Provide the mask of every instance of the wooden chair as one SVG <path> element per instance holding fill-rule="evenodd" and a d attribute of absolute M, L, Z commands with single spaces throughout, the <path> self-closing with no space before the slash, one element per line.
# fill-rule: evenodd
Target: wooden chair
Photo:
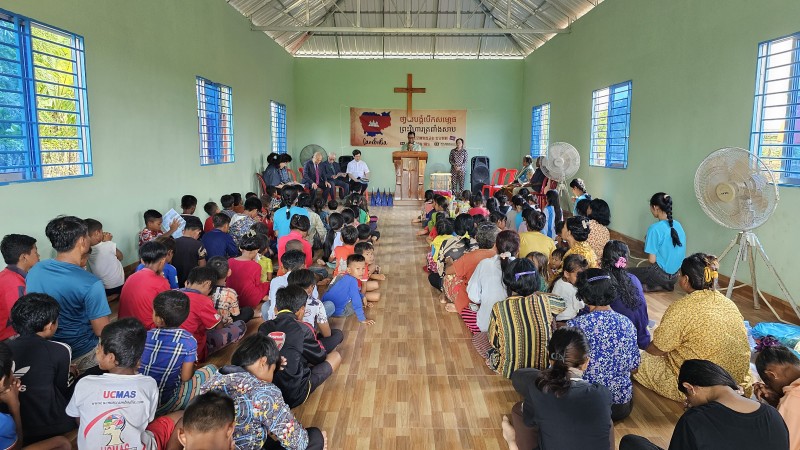
<path fill-rule="evenodd" d="M 485 184 L 482 188 L 482 194 L 487 198 L 492 196 L 498 190 L 502 187 L 502 183 L 505 177 L 507 169 L 503 168 L 499 168 L 494 171 L 492 176 L 490 184 Z"/>

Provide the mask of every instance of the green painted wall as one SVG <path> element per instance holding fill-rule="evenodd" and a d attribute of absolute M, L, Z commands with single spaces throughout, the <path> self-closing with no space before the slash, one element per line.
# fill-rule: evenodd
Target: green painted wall
<path fill-rule="evenodd" d="M 163 211 L 179 206 L 180 196 L 188 192 L 198 197 L 202 214 L 202 204 L 227 192 L 255 190 L 253 168 L 261 167 L 269 146 L 269 102 L 271 98 L 287 104 L 291 123 L 294 110 L 293 58 L 262 33 L 250 31 L 246 18 L 221 0 L 103 0 L 5 0 L 2 8 L 84 36 L 85 44 L 94 177 L 80 179 L 0 186 L 0 211 L 4 211 L 0 234 L 23 233 L 34 235 L 44 258 L 53 254 L 43 231 L 47 221 L 59 214 L 98 218 L 121 246 L 127 264 L 136 259 L 136 234 L 143 226 L 141 214 L 149 207 Z M 235 164 L 200 167 L 195 80 L 197 74 L 233 87 Z"/>
<path fill-rule="evenodd" d="M 522 88 L 522 61 L 382 60 L 341 60 L 296 58 L 295 63 L 296 113 L 294 150 L 297 155 L 306 144 L 317 144 L 340 155 L 352 151 L 349 140 L 349 107 L 405 108 L 405 95 L 393 93 L 393 87 L 405 85 L 406 73 L 413 73 L 415 86 L 427 88 L 427 93 L 414 95 L 414 109 L 467 109 L 467 135 L 465 139 L 470 158 L 477 155 L 489 155 L 492 170 L 498 167 L 519 167 L 521 120 L 517 112 L 522 106 L 520 93 Z M 394 189 L 395 177 L 390 153 L 397 148 L 360 148 L 371 171 L 371 188 Z M 426 179 L 431 172 L 449 171 L 449 147 L 430 151 Z"/>
<path fill-rule="evenodd" d="M 743 0 L 705 1 L 607 0 L 574 24 L 571 34 L 560 35 L 525 59 L 522 145 L 529 143 L 530 107 L 545 102 L 551 102 L 551 141 L 568 141 L 579 149 L 583 162 L 579 175 L 585 179 L 592 195 L 607 199 L 612 207 L 612 228 L 641 239 L 652 221 L 647 202 L 652 192 L 665 191 L 675 196 L 675 217 L 683 223 L 688 235 L 688 250 L 720 254 L 735 233 L 716 225 L 701 210 L 694 196 L 693 183 L 695 168 L 711 151 L 728 146 L 749 147 L 758 43 L 800 31 L 800 2 L 793 0 L 765 0 L 756 2 Z M 625 170 L 588 167 L 592 91 L 625 80 L 633 80 L 629 167 Z M 780 188 L 781 201 L 773 218 L 757 231 L 766 250 L 794 295 L 800 298 L 800 280 L 791 273 L 799 244 L 796 232 L 800 188 Z M 768 292 L 780 294 L 776 284 L 767 270 L 759 270 L 759 282 Z M 727 257 L 722 271 L 728 274 L 734 256 Z"/>

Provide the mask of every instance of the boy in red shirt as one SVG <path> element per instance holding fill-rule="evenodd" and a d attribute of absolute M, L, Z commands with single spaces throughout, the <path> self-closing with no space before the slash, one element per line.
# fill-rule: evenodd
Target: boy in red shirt
<path fill-rule="evenodd" d="M 228 265 L 230 270 L 230 274 L 227 279 L 226 286 L 236 291 L 239 303 L 242 306 L 256 309 L 260 302 L 265 300 L 269 291 L 270 282 L 261 282 L 261 266 L 254 260 L 261 247 L 258 236 L 246 235 L 240 241 L 239 248 L 242 254 L 238 257 L 228 259 Z"/>
<path fill-rule="evenodd" d="M 341 235 L 343 245 L 337 247 L 332 255 L 331 259 L 336 265 L 333 273 L 334 277 L 347 271 L 347 258 L 354 253 L 354 247 L 358 238 L 358 233 L 356 228 L 348 225 L 342 228 Z"/>
<path fill-rule="evenodd" d="M 209 267 L 196 267 L 190 271 L 186 283 L 186 287 L 180 290 L 190 298 L 190 308 L 189 315 L 180 327 L 192 333 L 198 345 L 197 363 L 201 363 L 206 359 L 207 355 L 215 352 L 231 344 L 239 341 L 244 335 L 247 328 L 244 321 L 239 320 L 226 327 L 222 326 L 221 319 L 209 295 L 217 276 L 215 270 Z"/>
<path fill-rule="evenodd" d="M 26 293 L 26 285 L 25 278 L 29 269 L 39 262 L 39 256 L 35 238 L 26 235 L 14 234 L 5 235 L 0 243 L 0 251 L 7 266 L 0 273 L 0 340 L 4 340 L 17 334 L 13 328 L 8 325 L 11 309 L 15 302 Z"/>
<path fill-rule="evenodd" d="M 204 224 L 203 232 L 209 232 L 215 228 L 213 222 L 213 217 L 220 212 L 219 206 L 214 202 L 207 202 L 204 206 L 204 210 L 208 216 Z"/>
<path fill-rule="evenodd" d="M 149 330 L 156 327 L 153 321 L 153 300 L 159 293 L 170 289 L 169 283 L 163 275 L 163 269 L 166 263 L 168 250 L 164 244 L 156 241 L 150 241 L 141 246 L 139 250 L 140 261 L 145 267 L 130 276 L 123 286 L 120 294 L 118 318 L 135 317 Z"/>
<path fill-rule="evenodd" d="M 290 219 L 290 232 L 286 235 L 278 239 L 278 261 L 286 251 L 286 244 L 292 240 L 297 240 L 301 242 L 303 246 L 302 250 L 306 257 L 305 263 L 306 267 L 311 267 L 313 264 L 313 253 L 312 246 L 306 239 L 310 226 L 310 220 L 308 217 L 297 214 Z"/>

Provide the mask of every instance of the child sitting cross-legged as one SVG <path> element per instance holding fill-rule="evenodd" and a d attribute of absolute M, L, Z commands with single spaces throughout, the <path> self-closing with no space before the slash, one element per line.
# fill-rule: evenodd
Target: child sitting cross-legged
<path fill-rule="evenodd" d="M 354 248 L 354 254 L 361 255 L 365 257 L 365 264 L 363 273 L 358 278 L 359 287 L 364 295 L 364 297 L 367 302 L 366 306 L 371 307 L 370 303 L 379 301 L 381 297 L 379 290 L 380 286 L 377 280 L 385 279 L 385 275 L 373 273 L 376 268 L 375 259 L 374 246 L 369 242 L 358 242 Z"/>
<path fill-rule="evenodd" d="M 261 314 L 264 320 L 269 320 L 275 317 L 276 296 L 278 289 L 288 286 L 288 277 L 292 271 L 306 268 L 305 263 L 305 254 L 300 250 L 294 250 L 288 249 L 282 256 L 280 262 L 280 266 L 285 270 L 285 274 L 275 277 L 271 282 L 268 297 L 269 300 L 262 305 L 261 310 Z M 318 296 L 315 286 L 314 295 Z"/>
<path fill-rule="evenodd" d="M 178 274 L 176 267 L 171 264 L 175 253 L 175 239 L 170 236 L 160 236 L 153 241 L 163 244 L 166 247 L 167 251 L 165 263 L 162 269 L 162 275 L 168 282 L 171 289 L 176 289 L 179 287 Z M 145 264 L 141 263 L 137 266 L 137 271 L 143 269 Z"/>
<path fill-rule="evenodd" d="M 139 255 L 142 268 L 128 278 L 120 294 L 118 317 L 122 318 L 129 317 L 136 317 L 148 330 L 155 327 L 152 319 L 153 311 L 153 300 L 159 293 L 170 289 L 170 285 L 161 273 L 166 263 L 167 249 L 161 242 L 152 241 L 144 244 L 139 248 Z"/>
<path fill-rule="evenodd" d="M 162 214 L 155 210 L 150 209 L 146 211 L 143 215 L 145 227 L 138 235 L 138 245 L 140 246 L 147 242 L 151 241 L 162 235 L 170 236 L 181 226 L 177 217 L 169 224 L 169 228 L 167 232 L 162 231 L 162 226 L 163 218 Z"/>
<path fill-rule="evenodd" d="M 184 286 L 190 270 L 198 266 L 204 266 L 206 263 L 206 251 L 202 243 L 199 238 L 202 231 L 203 225 L 197 217 L 190 216 L 185 219 L 186 223 L 182 236 L 175 240 L 175 248 L 172 263 L 177 270 L 178 284 L 181 288 Z"/>
<path fill-rule="evenodd" d="M 291 218 L 289 226 L 290 231 L 285 235 L 278 239 L 278 258 L 279 260 L 286 250 L 287 243 L 292 240 L 298 240 L 302 245 L 302 249 L 306 257 L 306 267 L 310 267 L 313 263 L 313 252 L 311 243 L 306 239 L 310 228 L 310 222 L 308 216 L 295 215 Z"/>
<path fill-rule="evenodd" d="M 15 303 L 26 291 L 26 277 L 29 270 L 40 261 L 35 238 L 26 235 L 16 234 L 10 234 L 3 237 L 0 243 L 0 253 L 6 266 L 0 273 L 0 340 L 5 340 L 15 335 L 13 328 L 8 324 L 10 311 Z"/>
<path fill-rule="evenodd" d="M 259 333 L 265 335 L 275 332 L 284 332 L 285 340 L 279 352 L 288 362 L 275 376 L 275 383 L 281 390 L 284 399 L 291 408 L 297 407 L 306 401 L 310 394 L 337 370 L 341 362 L 341 355 L 335 351 L 328 352 L 317 339 L 316 333 L 311 326 L 303 321 L 308 295 L 302 287 L 292 285 L 279 289 L 276 295 L 276 318 L 263 323 L 259 328 Z"/>
<path fill-rule="evenodd" d="M 326 434 L 315 428 L 304 429 L 293 415 L 289 406 L 285 403 L 280 389 L 272 382 L 281 361 L 278 345 L 270 337 L 258 333 L 243 339 L 231 359 L 231 365 L 221 368 L 219 374 L 202 387 L 203 392 L 218 391 L 230 397 L 236 404 L 236 415 L 233 438 L 236 449 L 254 449 L 321 450 L 326 447 Z"/>
<path fill-rule="evenodd" d="M 88 231 L 91 248 L 88 261 L 88 265 L 89 271 L 102 280 L 104 285 L 105 291 L 107 296 L 120 295 L 125 278 L 123 267 L 121 263 L 123 256 L 122 252 L 118 249 L 117 244 L 112 241 L 113 237 L 110 233 L 104 232 L 102 223 L 94 219 L 85 219 Z"/>
<path fill-rule="evenodd" d="M 228 326 L 237 321 L 249 322 L 254 316 L 254 312 L 253 308 L 247 307 L 242 307 L 239 305 L 237 292 L 231 288 L 226 286 L 227 279 L 231 273 L 229 266 L 228 260 L 223 257 L 218 256 L 210 259 L 207 266 L 214 270 L 217 278 L 215 283 L 212 289 L 211 296 L 214 306 L 221 318 L 221 322 L 223 326 Z"/>
<path fill-rule="evenodd" d="M 66 433 L 76 428 L 76 422 L 64 412 L 73 390 L 70 372 L 71 349 L 68 345 L 50 340 L 58 327 L 59 306 L 55 299 L 46 294 L 30 293 L 20 298 L 11 309 L 10 321 L 15 331 L 19 334 L 18 338 L 6 341 L 12 353 L 18 377 L 21 382 L 19 396 L 22 428 L 24 439 L 18 438 L 20 443 L 27 445 L 48 439 L 55 436 Z"/>
<path fill-rule="evenodd" d="M 191 333 L 179 327 L 189 315 L 190 307 L 189 297 L 181 291 L 166 291 L 157 295 L 153 302 L 153 321 L 157 328 L 148 331 L 139 373 L 152 377 L 157 383 L 160 394 L 157 415 L 161 415 L 175 411 L 183 410 L 205 381 L 215 374 L 217 370 L 214 365 L 207 365 L 195 371 L 195 363 L 197 359 L 197 342 Z"/>
<path fill-rule="evenodd" d="M 223 449 L 227 450 L 235 448 L 233 437 L 235 426 L 236 410 L 234 402 L 230 397 L 219 391 L 211 391 L 194 397 L 185 410 L 181 423 L 178 427 L 178 437 L 185 450 Z"/>
<path fill-rule="evenodd" d="M 214 229 L 205 233 L 201 239 L 201 241 L 206 250 L 206 259 L 216 256 L 234 257 L 239 255 L 238 247 L 233 238 L 228 232 L 230 227 L 230 216 L 222 213 L 219 213 L 213 216 L 213 221 Z"/>
<path fill-rule="evenodd" d="M 230 269 L 230 273 L 225 284 L 237 292 L 239 304 L 246 307 L 255 308 L 266 298 L 270 287 L 270 282 L 261 282 L 261 266 L 255 260 L 261 247 L 259 238 L 253 234 L 248 234 L 241 238 L 239 245 L 241 255 L 235 258 L 231 258 L 227 261 Z"/>
<path fill-rule="evenodd" d="M 364 313 L 363 301 L 364 297 L 358 286 L 358 278 L 363 276 L 364 268 L 366 264 L 364 256 L 353 254 L 347 257 L 346 264 L 346 270 L 342 277 L 330 286 L 328 290 L 323 296 L 323 303 L 331 302 L 334 307 L 334 312 L 330 317 L 345 317 L 355 314 L 360 322 L 367 325 L 373 325 L 376 321 L 367 319 Z M 327 304 L 325 308 L 330 308 Z"/>
<path fill-rule="evenodd" d="M 190 273 L 186 283 L 186 287 L 180 290 L 190 298 L 190 311 L 186 320 L 180 326 L 191 333 L 196 339 L 198 346 L 198 362 L 203 362 L 208 354 L 212 353 L 240 340 L 246 331 L 246 324 L 242 321 L 236 321 L 227 326 L 223 326 L 219 315 L 209 295 L 217 277 L 216 271 L 209 267 L 195 267 Z"/>
<path fill-rule="evenodd" d="M 336 248 L 332 254 L 331 259 L 336 265 L 333 273 L 334 277 L 347 271 L 347 260 L 350 255 L 354 254 L 354 247 L 358 238 L 357 228 L 347 225 L 342 228 L 341 236 L 343 244 Z"/>
<path fill-rule="evenodd" d="M 585 306 L 584 302 L 577 298 L 577 289 L 575 286 L 579 274 L 588 269 L 589 264 L 583 256 L 578 254 L 565 256 L 563 263 L 562 269 L 555 280 L 551 285 L 550 292 L 563 298 L 565 303 L 565 310 L 556 316 L 556 321 L 566 321 L 576 317 Z"/>
<path fill-rule="evenodd" d="M 183 412 L 179 412 L 156 418 L 159 396 L 158 386 L 153 378 L 136 372 L 145 346 L 146 330 L 136 318 L 124 318 L 110 324 L 103 328 L 96 351 L 96 358 L 101 369 L 108 372 L 101 375 L 92 375 L 82 378 L 76 385 L 74 394 L 66 408 L 66 414 L 79 420 L 78 449 L 99 448 L 122 448 L 127 444 L 131 447 L 142 447 L 149 450 L 176 449 L 181 447 L 174 429 Z"/>
<path fill-rule="evenodd" d="M 288 286 L 298 286 L 304 289 L 307 294 L 307 299 L 304 314 L 302 320 L 313 328 L 317 334 L 317 338 L 326 350 L 329 352 L 335 349 L 343 340 L 343 334 L 341 330 L 337 329 L 332 329 L 328 321 L 328 316 L 334 312 L 332 303 L 323 304 L 319 297 L 316 285 L 316 278 L 310 270 L 301 268 L 293 271 L 287 276 Z"/>

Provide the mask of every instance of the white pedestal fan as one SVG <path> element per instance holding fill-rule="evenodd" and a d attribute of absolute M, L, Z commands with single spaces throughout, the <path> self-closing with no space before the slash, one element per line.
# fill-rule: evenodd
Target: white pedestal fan
<path fill-rule="evenodd" d="M 570 144 L 563 142 L 554 142 L 548 146 L 547 153 L 542 162 L 540 167 L 546 178 L 557 181 L 557 190 L 562 201 L 565 197 L 571 211 L 575 208 L 565 180 L 572 178 L 577 172 L 580 166 L 580 155 L 575 147 Z"/>
<path fill-rule="evenodd" d="M 738 244 L 738 248 L 726 294 L 731 299 L 740 262 L 748 260 L 755 309 L 760 309 L 760 300 L 764 301 L 779 321 L 784 322 L 764 296 L 758 287 L 756 272 L 756 257 L 759 256 L 776 279 L 780 288 L 796 314 L 800 317 L 800 311 L 795 301 L 778 274 L 753 230 L 764 224 L 774 212 L 779 199 L 777 184 L 774 174 L 758 156 L 747 150 L 740 148 L 722 148 L 712 153 L 703 160 L 696 171 L 694 182 L 695 194 L 702 209 L 713 221 L 727 228 L 739 231 L 720 256 L 720 261 Z"/>

